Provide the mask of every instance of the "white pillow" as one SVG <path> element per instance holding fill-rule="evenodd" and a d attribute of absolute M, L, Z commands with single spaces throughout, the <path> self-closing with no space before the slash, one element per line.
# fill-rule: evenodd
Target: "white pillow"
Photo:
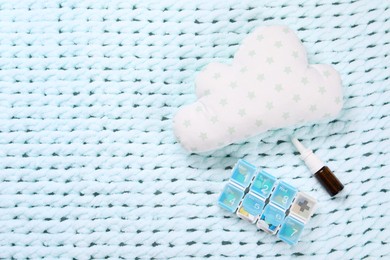
<path fill-rule="evenodd" d="M 174 119 L 174 129 L 177 137 L 181 143 L 187 150 L 200 152 L 213 150 L 258 134 L 267 130 L 335 116 L 339 113 L 342 107 L 342 97 L 341 82 L 338 72 L 329 65 L 319 64 L 309 65 L 304 47 L 294 32 L 285 26 L 268 26 L 258 28 L 244 40 L 234 58 L 232 66 L 212 62 L 196 77 L 196 92 L 198 99 L 195 103 L 185 106 L 179 110 Z"/>

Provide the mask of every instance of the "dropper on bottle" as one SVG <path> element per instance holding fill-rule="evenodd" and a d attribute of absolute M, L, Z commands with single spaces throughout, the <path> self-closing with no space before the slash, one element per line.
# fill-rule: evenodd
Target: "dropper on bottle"
<path fill-rule="evenodd" d="M 299 142 L 299 140 L 295 138 L 292 138 L 292 142 L 299 152 L 300 154 L 300 158 L 304 161 L 306 165 L 309 169 L 314 175 L 317 179 L 332 197 L 339 193 L 344 187 L 343 185 L 333 173 L 311 150 L 303 146 L 303 144 Z"/>

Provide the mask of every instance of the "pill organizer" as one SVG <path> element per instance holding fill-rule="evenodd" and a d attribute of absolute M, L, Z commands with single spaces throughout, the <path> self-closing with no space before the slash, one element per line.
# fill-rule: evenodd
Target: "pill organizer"
<path fill-rule="evenodd" d="M 224 188 L 219 198 L 218 203 L 222 208 L 232 213 L 236 213 L 239 217 L 252 223 L 265 232 L 275 235 L 288 244 L 293 245 L 297 243 L 303 231 L 305 225 L 310 219 L 316 208 L 317 202 L 314 198 L 303 192 L 299 192 L 296 188 L 283 181 L 278 181 L 277 178 L 263 170 L 259 170 L 253 165 L 243 160 L 239 160 L 233 169 L 228 183 Z"/>

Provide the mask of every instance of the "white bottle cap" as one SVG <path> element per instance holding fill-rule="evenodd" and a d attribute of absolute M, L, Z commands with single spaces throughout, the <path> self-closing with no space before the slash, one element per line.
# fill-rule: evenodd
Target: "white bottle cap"
<path fill-rule="evenodd" d="M 326 165 L 316 156 L 314 154 L 312 151 L 313 150 L 308 149 L 301 144 L 296 138 L 292 138 L 292 140 L 291 140 L 294 145 L 300 153 L 301 160 L 302 159 L 305 163 L 306 165 L 313 174 L 314 174 L 318 171 L 323 167 Z"/>

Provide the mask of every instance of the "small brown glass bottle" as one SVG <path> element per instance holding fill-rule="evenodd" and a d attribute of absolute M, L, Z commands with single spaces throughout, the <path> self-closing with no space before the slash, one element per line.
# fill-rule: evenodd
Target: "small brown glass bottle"
<path fill-rule="evenodd" d="M 327 166 L 325 166 L 323 162 L 317 158 L 311 150 L 304 147 L 297 139 L 293 138 L 292 141 L 295 146 L 301 155 L 301 159 L 305 162 L 306 165 L 316 178 L 322 185 L 332 197 L 339 193 L 344 187 L 343 185 L 333 173 Z"/>
<path fill-rule="evenodd" d="M 340 192 L 344 187 L 344 186 L 327 166 L 323 166 L 320 170 L 315 173 L 314 175 L 316 178 L 328 192 L 330 196 L 334 196 Z"/>

